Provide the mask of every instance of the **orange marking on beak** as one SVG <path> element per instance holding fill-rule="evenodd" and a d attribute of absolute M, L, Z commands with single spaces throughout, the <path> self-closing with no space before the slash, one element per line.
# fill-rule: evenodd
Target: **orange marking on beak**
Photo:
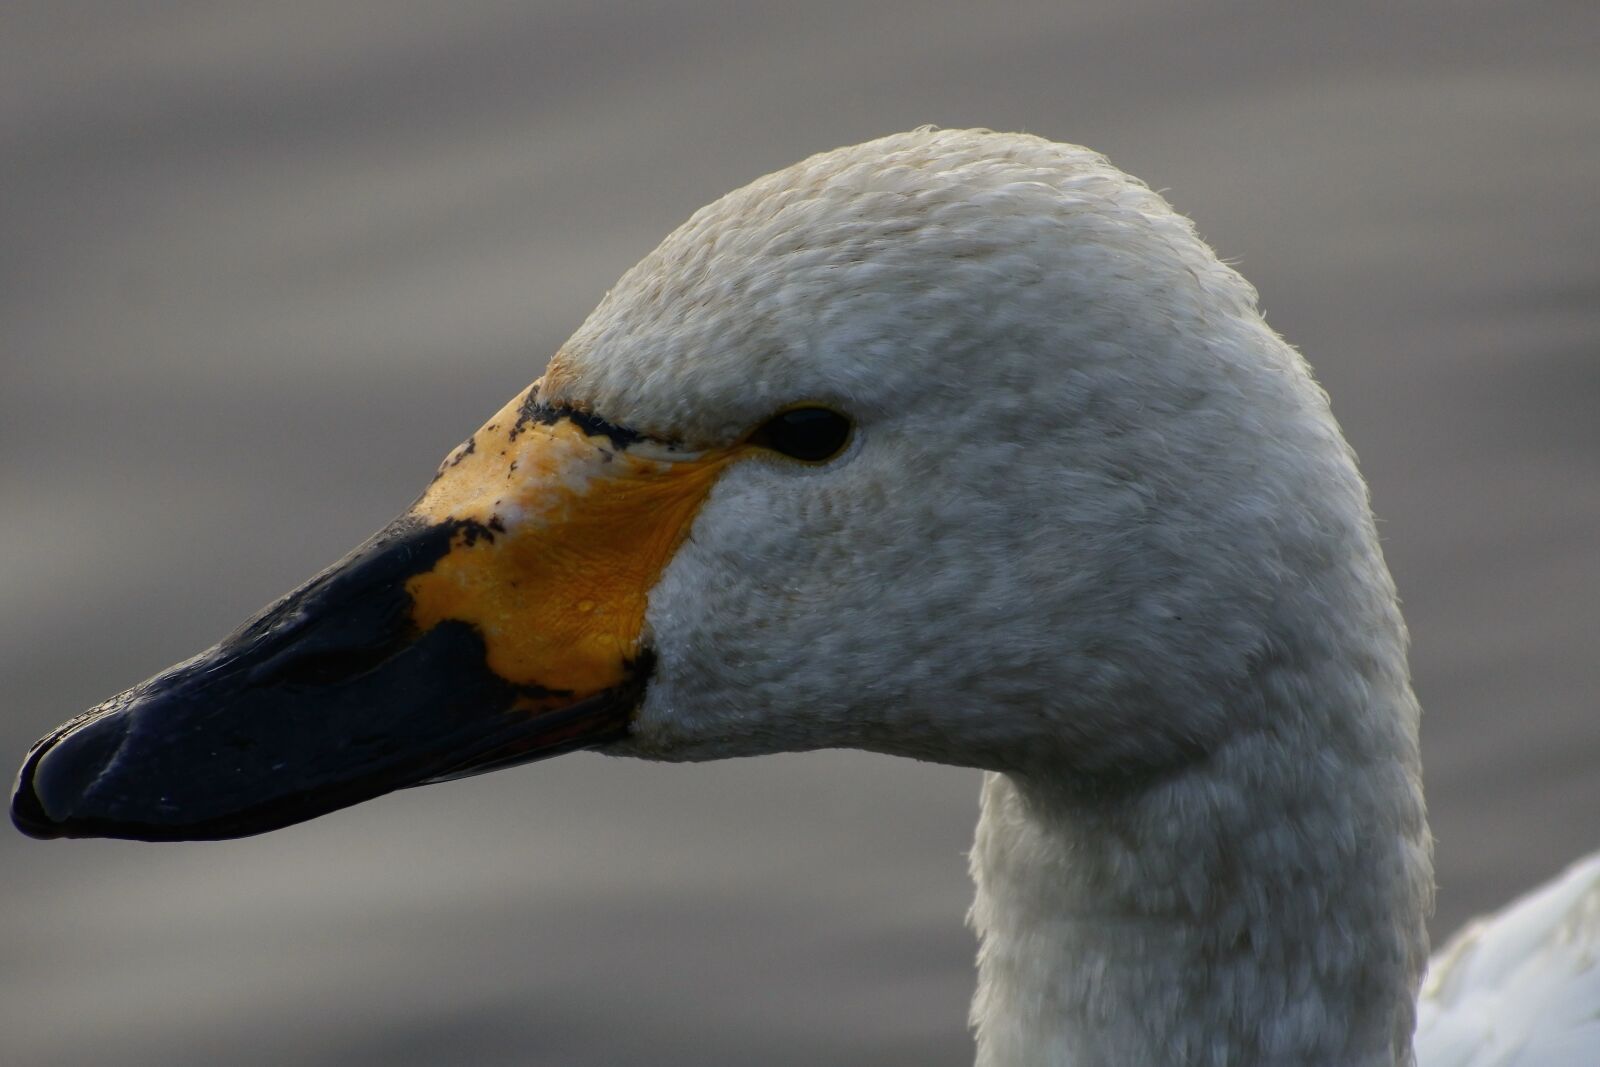
<path fill-rule="evenodd" d="M 583 697 L 623 683 L 628 662 L 637 657 L 648 596 L 720 472 L 736 455 L 727 449 L 657 459 L 648 444 L 622 450 L 605 436 L 588 436 L 569 419 L 546 424 L 519 418 L 521 398 L 512 402 L 447 459 L 438 477 L 411 510 L 430 523 L 461 523 L 450 551 L 428 572 L 409 579 L 413 621 L 423 632 L 448 619 L 471 623 L 484 638 L 489 669 L 509 681 Z"/>

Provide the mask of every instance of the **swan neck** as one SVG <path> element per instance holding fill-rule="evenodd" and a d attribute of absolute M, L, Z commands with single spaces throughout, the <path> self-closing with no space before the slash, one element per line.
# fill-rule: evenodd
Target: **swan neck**
<path fill-rule="evenodd" d="M 972 867 L 978 890 L 970 919 L 980 937 L 979 986 L 972 1011 L 980 1067 L 1032 1065 L 1200 1064 L 1236 1067 L 1318 1064 L 1394 1067 L 1410 1064 L 1415 995 L 1426 960 L 1425 917 L 1431 903 L 1431 870 L 1415 753 L 1415 702 L 1402 679 L 1378 706 L 1357 709 L 1369 735 L 1363 743 L 1346 736 L 1296 737 L 1284 726 L 1237 739 L 1177 775 L 1129 797 L 1092 802 L 1042 776 L 987 775 Z M 1308 723 L 1344 721 L 1337 715 L 1297 714 L 1267 721 L 1304 731 Z"/>

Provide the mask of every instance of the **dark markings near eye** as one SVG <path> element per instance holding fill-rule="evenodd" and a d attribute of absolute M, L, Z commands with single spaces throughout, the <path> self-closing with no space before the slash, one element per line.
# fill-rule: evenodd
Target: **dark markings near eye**
<path fill-rule="evenodd" d="M 593 413 L 564 405 L 554 405 L 540 402 L 537 389 L 530 389 L 518 411 L 518 417 L 509 434 L 510 439 L 514 441 L 528 423 L 551 425 L 562 420 L 569 420 L 588 436 L 603 436 L 609 439 L 616 448 L 621 449 L 647 436 L 634 430 L 614 424 Z"/>
<path fill-rule="evenodd" d="M 822 463 L 838 455 L 849 441 L 852 429 L 850 420 L 837 412 L 822 407 L 808 406 L 789 409 L 772 417 L 752 434 L 750 442 L 804 462 Z"/>

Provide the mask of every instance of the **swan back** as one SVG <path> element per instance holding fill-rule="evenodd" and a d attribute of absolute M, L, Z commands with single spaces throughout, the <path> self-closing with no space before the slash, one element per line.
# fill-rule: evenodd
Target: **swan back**
<path fill-rule="evenodd" d="M 1419 1002 L 1416 1042 L 1420 1067 L 1589 1067 L 1600 1059 L 1600 853 L 1577 862 L 1560 876 L 1491 916 L 1477 919 L 1458 932 L 1432 960 Z"/>

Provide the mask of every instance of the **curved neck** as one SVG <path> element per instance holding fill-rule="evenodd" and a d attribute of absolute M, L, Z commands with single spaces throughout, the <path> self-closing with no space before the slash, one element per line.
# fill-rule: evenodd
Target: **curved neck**
<path fill-rule="evenodd" d="M 1415 747 L 1416 706 L 1401 671 L 1386 688 L 1364 676 L 1359 684 L 1261 684 L 1262 728 L 1234 738 L 1182 772 L 1134 794 L 1093 802 L 1043 776 L 988 775 L 971 863 L 978 893 L 969 918 L 981 938 L 978 988 L 972 1011 L 980 1067 L 1031 1065 L 1363 1065 L 1381 1067 L 1409 1064 L 1416 989 L 1426 962 L 1425 918 L 1431 902 L 1431 869 Z M 1345 701 L 1305 694 L 1347 693 Z"/>

